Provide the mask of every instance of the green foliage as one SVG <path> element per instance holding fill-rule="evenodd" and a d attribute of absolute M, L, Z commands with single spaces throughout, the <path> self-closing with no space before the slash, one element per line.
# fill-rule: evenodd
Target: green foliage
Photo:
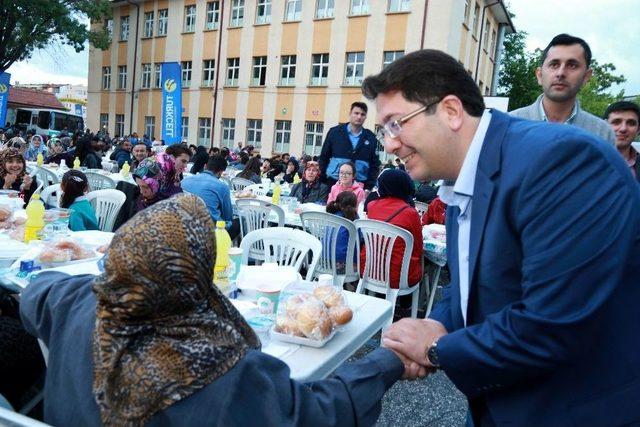
<path fill-rule="evenodd" d="M 32 54 L 34 50 L 43 49 L 56 42 L 72 46 L 78 52 L 83 50 L 87 41 L 99 48 L 107 48 L 109 43 L 109 35 L 101 25 L 99 29 L 89 30 L 87 19 L 93 22 L 99 22 L 112 15 L 110 0 L 0 0 L 0 72 L 4 71 L 16 62 L 28 59 Z"/>
<path fill-rule="evenodd" d="M 509 97 L 509 111 L 529 105 L 535 101 L 542 91 L 535 76 L 535 70 L 539 66 L 543 50 L 537 49 L 533 52 L 527 52 L 525 48 L 527 33 L 523 32 L 511 33 L 505 37 L 503 58 L 499 72 L 498 89 L 498 96 L 504 96 Z M 600 64 L 594 58 L 591 65 L 593 75 L 589 82 L 581 90 L 577 96 L 583 109 L 601 117 L 607 106 L 611 103 L 622 99 L 624 91 L 614 94 L 610 93 L 613 86 L 626 82 L 625 76 L 615 74 L 616 67 L 610 63 Z"/>

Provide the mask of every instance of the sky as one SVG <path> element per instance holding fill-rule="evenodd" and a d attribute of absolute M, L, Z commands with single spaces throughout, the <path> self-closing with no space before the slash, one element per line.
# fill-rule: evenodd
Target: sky
<path fill-rule="evenodd" d="M 543 48 L 555 35 L 564 32 L 583 38 L 589 43 L 594 57 L 599 63 L 610 62 L 616 66 L 616 72 L 625 76 L 628 80 L 623 85 L 613 88 L 614 92 L 624 89 L 626 95 L 640 94 L 640 31 L 637 26 L 640 21 L 640 0 L 505 0 L 509 8 L 516 16 L 513 21 L 517 30 L 528 32 L 527 49 Z M 12 75 L 12 83 L 58 83 L 87 84 L 88 50 L 78 53 L 69 48 L 52 47 L 35 53 L 30 60 L 15 64 L 8 70 Z"/>

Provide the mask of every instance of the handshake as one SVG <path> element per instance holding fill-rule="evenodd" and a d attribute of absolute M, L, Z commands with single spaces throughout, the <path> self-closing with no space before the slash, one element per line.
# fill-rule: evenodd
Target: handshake
<path fill-rule="evenodd" d="M 405 370 L 402 378 L 412 380 L 418 378 L 422 378 L 434 372 L 436 370 L 427 358 L 427 349 L 431 346 L 434 341 L 447 334 L 447 330 L 440 322 L 430 319 L 417 319 L 405 318 L 391 325 L 382 335 L 382 346 L 391 350 L 402 360 Z"/>

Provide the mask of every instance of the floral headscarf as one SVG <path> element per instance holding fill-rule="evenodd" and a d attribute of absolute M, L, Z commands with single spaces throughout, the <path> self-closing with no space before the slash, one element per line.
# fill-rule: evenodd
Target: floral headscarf
<path fill-rule="evenodd" d="M 195 196 L 183 194 L 158 203 L 136 215 L 117 231 L 106 255 L 105 272 L 94 281 L 94 291 L 97 297 L 96 324 L 93 339 L 94 381 L 93 393 L 100 410 L 102 422 L 107 426 L 141 426 L 154 414 L 191 395 L 231 370 L 248 350 L 261 348 L 259 339 L 233 306 L 212 283 L 212 271 L 216 248 L 212 221 L 204 202 Z"/>
<path fill-rule="evenodd" d="M 175 186 L 175 178 L 176 172 L 175 165 L 175 161 L 173 157 L 164 153 L 160 153 L 156 155 L 142 160 L 136 169 L 133 175 L 148 184 L 157 197 L 161 197 L 172 194 L 172 187 Z"/>
<path fill-rule="evenodd" d="M 310 185 L 312 185 L 320 179 L 320 166 L 318 162 L 314 161 L 308 161 L 305 166 L 303 177 L 304 181 L 306 182 Z M 306 171 L 310 169 L 316 169 L 318 173 L 315 180 L 310 182 L 306 180 Z"/>
<path fill-rule="evenodd" d="M 24 157 L 19 153 L 18 149 L 12 148 L 6 148 L 0 152 L 0 175 L 3 179 L 8 173 L 5 167 L 6 162 L 13 159 L 16 159 L 22 162 L 23 168 L 21 173 L 17 177 L 18 180 L 25 176 L 26 172 L 26 162 Z"/>
<path fill-rule="evenodd" d="M 43 154 L 45 157 L 47 153 L 47 149 L 44 142 L 42 137 L 39 135 L 33 135 L 30 141 L 29 146 L 24 155 L 26 160 L 35 161 L 37 158 L 38 154 Z M 32 142 L 36 139 L 40 140 L 40 144 L 39 147 L 35 147 Z"/>

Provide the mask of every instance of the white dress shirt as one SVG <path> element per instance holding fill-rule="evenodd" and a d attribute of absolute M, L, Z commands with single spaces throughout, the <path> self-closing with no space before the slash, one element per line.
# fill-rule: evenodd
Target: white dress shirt
<path fill-rule="evenodd" d="M 461 169 L 455 183 L 441 181 L 438 195 L 445 204 L 459 207 L 460 213 L 457 218 L 458 226 L 458 260 L 460 299 L 462 316 L 465 324 L 467 320 L 467 308 L 468 304 L 470 275 L 469 266 L 470 233 L 473 195 L 478 162 L 485 137 L 491 118 L 490 111 L 485 109 L 466 155 Z"/>

